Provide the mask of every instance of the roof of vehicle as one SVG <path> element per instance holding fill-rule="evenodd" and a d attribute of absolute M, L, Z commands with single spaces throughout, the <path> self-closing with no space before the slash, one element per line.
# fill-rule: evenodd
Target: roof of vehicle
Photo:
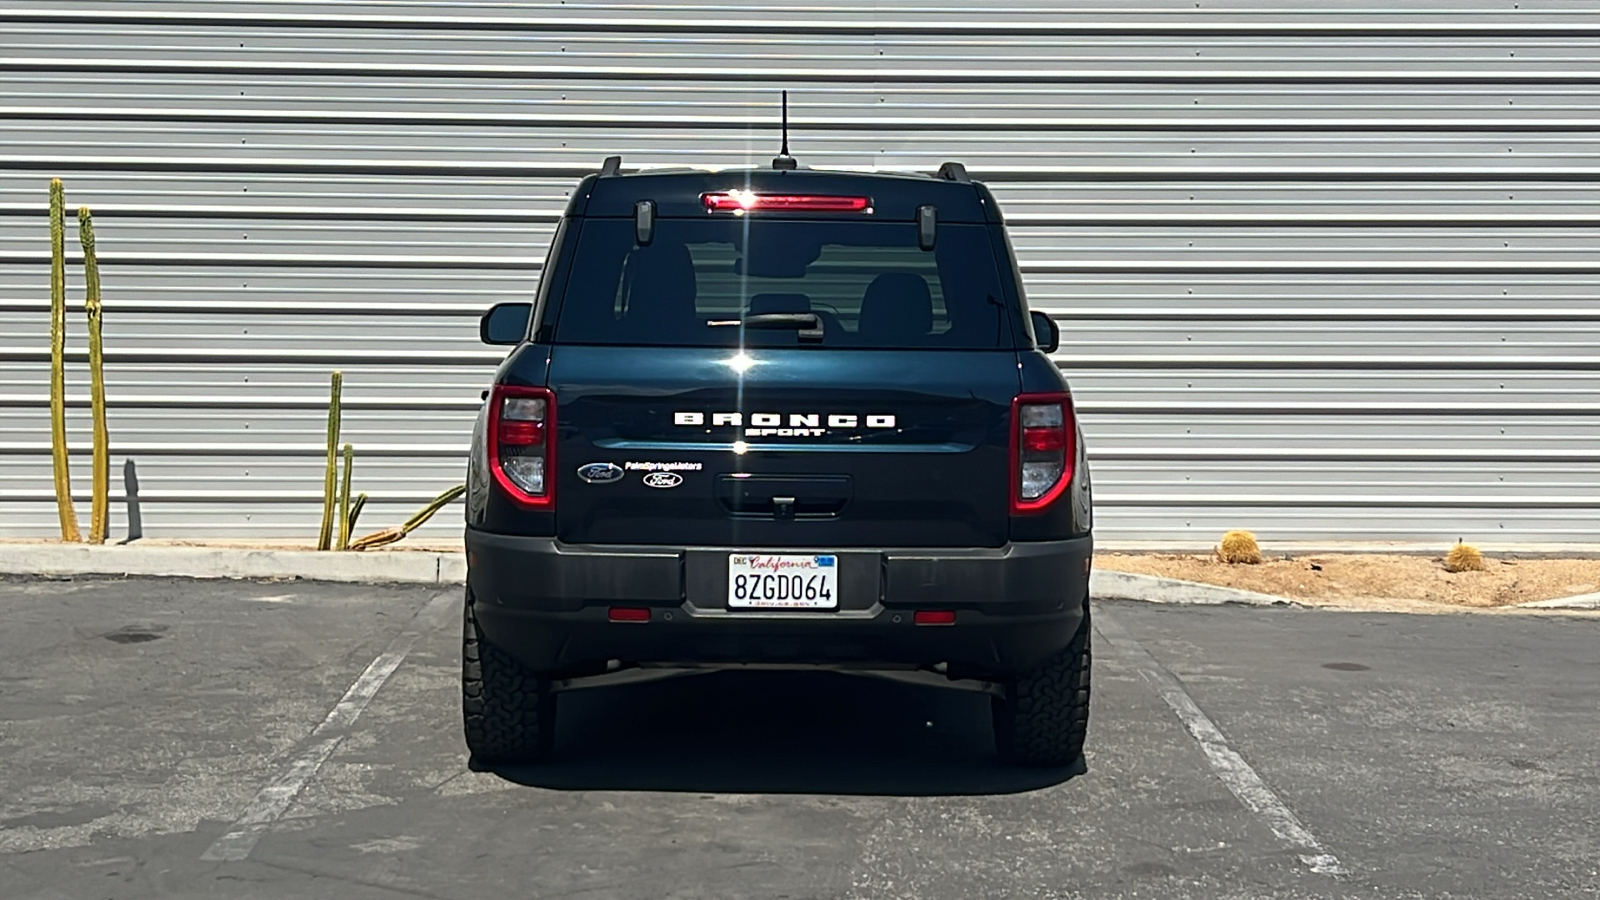
<path fill-rule="evenodd" d="M 979 223 L 1000 221 L 999 211 L 985 185 L 969 181 L 957 166 L 960 180 L 910 173 L 836 171 L 802 168 L 748 168 L 717 170 L 685 169 L 655 169 L 626 174 L 599 174 L 586 177 L 574 194 L 568 213 L 592 217 L 633 217 L 637 201 L 649 200 L 655 202 L 657 215 L 663 217 L 706 217 L 701 194 L 730 191 L 814 195 L 865 196 L 870 198 L 872 221 L 915 221 L 917 206 L 935 205 L 939 221 Z M 830 218 L 860 214 L 827 213 L 819 215 Z M 761 213 L 762 217 L 786 214 Z M 949 165 L 940 172 L 951 172 Z"/>

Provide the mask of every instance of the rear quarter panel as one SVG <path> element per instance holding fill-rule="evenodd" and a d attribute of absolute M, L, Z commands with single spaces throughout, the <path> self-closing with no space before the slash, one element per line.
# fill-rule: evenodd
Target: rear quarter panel
<path fill-rule="evenodd" d="M 1073 482 L 1069 492 L 1042 514 L 1013 517 L 1011 521 L 1011 538 L 1015 541 L 1055 540 L 1089 534 L 1092 528 L 1092 487 L 1084 436 L 1080 423 L 1076 437 L 1076 457 Z M 1023 393 L 1064 391 L 1069 389 L 1068 382 L 1055 363 L 1038 348 L 1018 352 L 1018 365 Z"/>
<path fill-rule="evenodd" d="M 474 426 L 469 453 L 465 519 L 469 526 L 507 534 L 546 536 L 554 534 L 554 514 L 547 512 L 530 512 L 516 507 L 498 491 L 493 489 L 489 474 L 485 431 L 487 402 L 481 404 Z M 552 348 L 543 344 L 525 343 L 515 348 L 500 365 L 491 384 L 510 384 L 530 386 L 545 386 Z"/>

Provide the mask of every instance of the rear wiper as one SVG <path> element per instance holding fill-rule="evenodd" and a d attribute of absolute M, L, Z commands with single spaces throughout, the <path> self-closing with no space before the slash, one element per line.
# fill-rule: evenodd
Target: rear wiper
<path fill-rule="evenodd" d="M 711 327 L 743 326 L 748 329 L 759 329 L 774 330 L 795 329 L 800 341 L 822 341 L 825 333 L 819 316 L 814 313 L 763 313 L 746 316 L 741 319 L 719 320 L 708 320 L 707 325 Z"/>

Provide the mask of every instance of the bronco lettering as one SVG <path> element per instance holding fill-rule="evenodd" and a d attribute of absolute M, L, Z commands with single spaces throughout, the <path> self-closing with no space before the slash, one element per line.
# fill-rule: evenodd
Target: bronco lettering
<path fill-rule="evenodd" d="M 877 414 L 867 415 L 836 413 L 789 413 L 786 424 L 784 414 L 769 412 L 757 412 L 749 415 L 749 422 L 753 427 L 747 430 L 747 436 L 820 436 L 834 430 L 852 430 L 864 427 L 874 429 L 891 429 L 897 426 L 896 416 L 891 414 Z M 711 427 L 745 427 L 745 414 L 738 412 L 711 412 L 708 417 Z M 707 425 L 708 413 L 696 411 L 678 411 L 673 414 L 674 426 L 702 427 Z"/>

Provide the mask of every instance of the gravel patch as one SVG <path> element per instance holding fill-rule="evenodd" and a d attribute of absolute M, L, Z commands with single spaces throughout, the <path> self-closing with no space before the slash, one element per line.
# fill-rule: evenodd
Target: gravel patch
<path fill-rule="evenodd" d="M 1443 552 L 1436 556 L 1384 554 L 1324 554 L 1287 557 L 1271 554 L 1259 565 L 1228 565 L 1208 554 L 1153 554 L 1097 553 L 1095 565 L 1102 569 L 1173 578 L 1286 597 L 1314 604 L 1389 606 L 1395 600 L 1478 608 L 1494 608 L 1600 591 L 1600 560 L 1489 558 L 1486 571 L 1450 573 L 1443 569 Z"/>

